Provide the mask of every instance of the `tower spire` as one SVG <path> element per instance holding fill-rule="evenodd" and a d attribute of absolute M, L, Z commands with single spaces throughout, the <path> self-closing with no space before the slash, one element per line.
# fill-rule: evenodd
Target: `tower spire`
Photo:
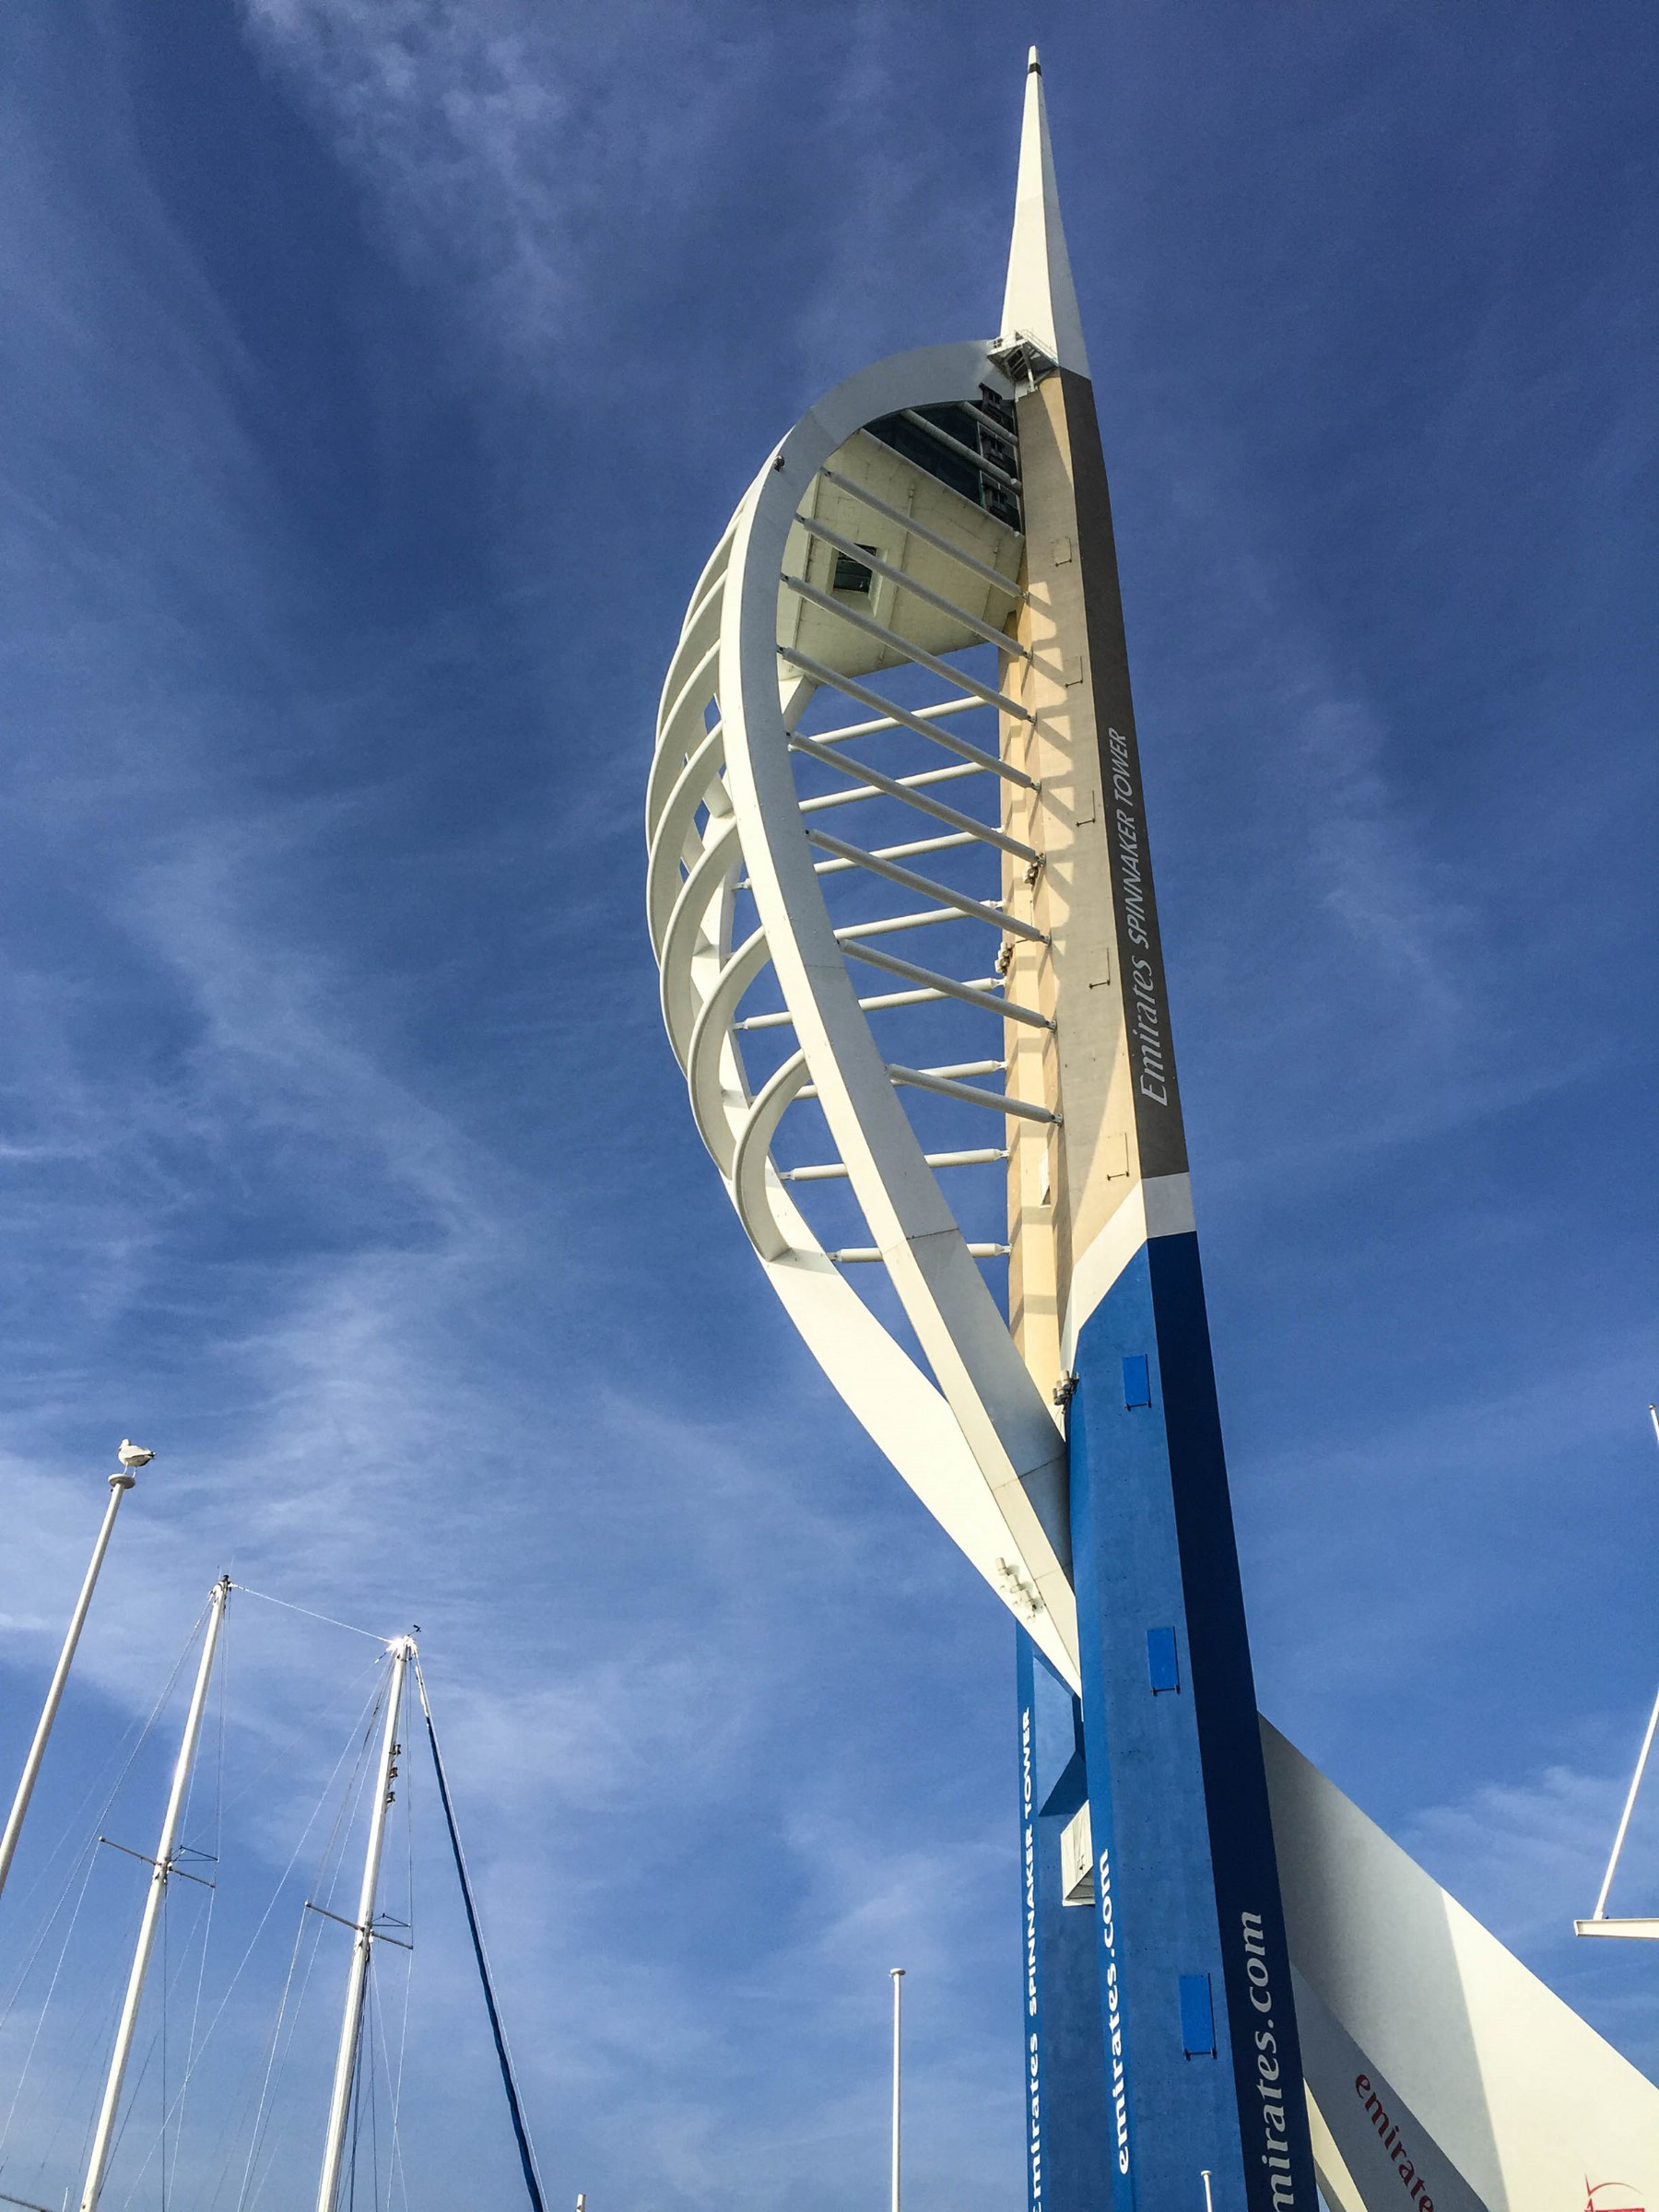
<path fill-rule="evenodd" d="M 1088 359 L 1061 218 L 1038 50 L 1031 47 L 1028 65 L 1015 213 L 1002 317 L 1002 336 L 1006 341 L 1022 335 L 1032 338 L 1063 367 L 1088 376 Z"/>

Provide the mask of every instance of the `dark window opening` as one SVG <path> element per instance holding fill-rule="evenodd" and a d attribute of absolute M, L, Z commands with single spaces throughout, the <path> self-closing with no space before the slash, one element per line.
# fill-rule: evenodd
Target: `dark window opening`
<path fill-rule="evenodd" d="M 1019 506 L 1016 499 L 1007 488 L 992 481 L 984 481 L 981 502 L 987 512 L 1016 530 L 1022 527 Z"/>
<path fill-rule="evenodd" d="M 833 590 L 870 595 L 873 587 L 874 572 L 872 569 L 850 556 L 838 551 L 835 556 L 832 581 Z M 865 545 L 860 549 L 873 554 L 877 550 L 875 547 Z"/>
<path fill-rule="evenodd" d="M 1016 418 L 1013 406 L 1008 400 L 987 385 L 982 384 L 980 388 L 980 405 L 982 411 L 992 418 L 1012 435 L 1016 429 Z"/>
<path fill-rule="evenodd" d="M 967 452 L 958 453 L 935 440 L 905 414 L 888 416 L 867 425 L 868 432 L 927 474 L 1013 528 L 1022 527 L 1018 498 L 1013 489 L 984 473 L 977 464 L 978 456 L 1007 475 L 1018 475 L 1018 448 L 993 430 L 971 407 L 955 402 L 914 410 Z"/>

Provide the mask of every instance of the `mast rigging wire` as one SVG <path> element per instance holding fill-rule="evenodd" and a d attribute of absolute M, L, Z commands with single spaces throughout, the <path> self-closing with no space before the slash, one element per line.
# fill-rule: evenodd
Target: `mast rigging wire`
<path fill-rule="evenodd" d="M 12 2124 L 63 1969 L 67 1952 L 74 1936 L 96 1861 L 96 1843 L 84 1846 L 81 1861 L 84 1869 L 80 1890 L 76 1898 L 44 1998 L 37 2014 L 34 2030 L 6 2117 L 0 2141 L 9 2141 Z M 0 2169 L 4 2168 L 5 2159 L 0 2155 Z"/>
<path fill-rule="evenodd" d="M 418 1653 L 413 1662 L 439 1792 L 444 1816 L 526 2188 L 535 2212 L 547 2212 L 539 2175 L 524 2119 L 477 1912 L 467 1866 L 453 1810 L 424 1677 Z"/>
<path fill-rule="evenodd" d="M 387 1641 L 384 1636 L 271 1594 L 253 1591 L 246 1585 L 232 1583 L 232 1587 L 246 1595 L 275 1605 L 283 1608 L 368 1638 L 382 1645 Z"/>
<path fill-rule="evenodd" d="M 250 1939 L 204 2030 L 202 2026 L 207 1947 L 216 1900 L 212 1883 L 205 1914 L 182 2072 L 176 2086 L 170 2085 L 171 2060 L 169 2003 L 172 1981 L 188 1973 L 188 1947 L 174 1967 L 168 1962 L 169 1933 L 164 1914 L 161 1934 L 163 2012 L 154 2030 L 119 2132 L 123 2136 L 134 2117 L 137 2096 L 151 2064 L 159 2058 L 160 2126 L 160 2185 L 162 2212 L 177 2194 L 184 2104 L 206 2051 L 278 1902 L 321 1811 L 337 1783 L 341 1769 L 357 1741 L 359 1753 L 351 1781 L 339 1806 L 318 1867 L 319 1889 L 332 1897 L 333 1882 L 326 1874 L 350 1818 L 351 1806 L 359 1796 L 366 1771 L 365 1757 L 381 1700 L 379 1693 L 371 1698 L 366 1725 L 359 1741 L 356 1729 L 349 1735 Z M 431 1710 L 429 1692 L 417 1656 L 414 1666 L 439 1793 L 523 2173 L 533 2212 L 546 2212 L 546 2202 L 525 2121 L 478 1917 L 471 1880 Z M 404 2169 L 400 2123 L 402 2090 L 406 2060 L 411 1994 L 406 1977 L 394 2059 L 382 2006 L 367 1992 L 366 2020 L 359 2025 L 359 2076 L 353 2134 L 353 2170 L 348 2186 L 352 2205 L 357 2195 L 356 2152 L 363 2123 L 362 2098 L 367 2093 L 371 2171 L 368 2183 L 376 2211 L 381 2204 L 379 2160 L 380 2116 L 376 2058 L 384 2065 L 387 2077 L 390 2170 L 387 2174 L 388 2206 L 398 2194 L 406 2206 L 408 2200 L 407 2174 Z M 306 1931 L 306 1915 L 301 1914 L 272 2033 L 270 2051 L 257 2103 L 238 2201 L 239 2209 L 257 2203 L 269 2174 L 254 2179 L 270 2123 L 269 2100 L 275 2076 L 283 2072 L 298 2030 L 300 2014 L 316 1956 L 315 1945 L 300 1976 L 301 1988 L 291 2017 L 287 2018 Z M 24 1963 L 14 1988 L 0 2013 L 0 2026 L 17 2005 L 25 1981 L 49 1938 L 52 1924 L 58 1920 L 79 1874 L 79 1887 L 49 1983 L 13 2097 L 10 2116 L 15 2116 L 75 1935 L 97 1862 L 96 1841 L 89 1841 L 70 1866 L 57 1902 Z M 201 1627 L 202 1615 L 197 1618 L 148 1716 L 137 1727 L 124 1764 L 104 1801 L 99 1825 L 112 1808 L 175 1688 L 181 1669 Z M 217 1860 L 222 1844 L 225 1806 L 226 1688 L 222 1676 L 218 1685 L 218 1739 L 213 1772 L 214 1818 L 212 1857 Z M 384 1648 L 384 1638 L 328 1615 L 233 1583 L 244 1594 L 371 1640 Z M 409 1914 L 414 1917 L 414 1881 L 412 1809 L 406 1783 L 405 1815 Z M 229 2175 L 229 2159 L 212 2194 L 216 2203 Z M 0 2204 L 29 2205 L 30 2200 L 11 2197 L 0 2191 Z M 366 2045 L 371 2079 L 366 2086 L 361 2079 Z M 128 2202 L 142 2180 L 142 2171 L 129 2187 Z M 194 1796 L 197 1775 L 193 1771 L 189 1787 Z M 170 2159 L 168 2138 L 170 2124 L 173 2138 Z M 147 2168 L 154 2149 L 143 2160 Z M 0 2148 L 0 2169 L 6 2161 Z"/>
<path fill-rule="evenodd" d="M 272 1917 L 320 1814 L 358 1737 L 358 1723 L 354 1723 L 283 1869 L 199 2041 L 193 2031 L 193 2056 L 180 2087 L 179 2102 L 187 2094 L 205 2053 Z M 211 2202 L 216 2203 L 229 2175 L 231 2154 L 226 2154 Z M 302 1914 L 288 1971 L 290 1983 L 304 1923 Z M 218 1818 L 222 1831 L 223 1802 L 222 1794 Z M 283 2007 L 279 2006 L 276 2024 L 280 2027 Z M 285 2006 L 288 1993 L 286 1985 L 282 2001 Z M 216 1856 L 220 1837 L 216 1836 Z"/>
<path fill-rule="evenodd" d="M 142 1750 L 171 1698 L 186 1660 L 204 1624 L 207 1608 L 205 1605 L 184 1638 L 164 1684 L 147 1718 L 131 1725 L 124 1740 L 129 1747 L 124 1760 L 94 1818 L 93 1827 L 101 1830 Z M 0 2009 L 0 2029 L 4 2028 L 17 2004 L 24 1983 L 50 1934 L 51 1928 L 72 1886 L 77 1859 L 74 1860 L 51 1912 L 43 1917 L 41 1934 L 23 1962 L 11 1991 Z M 19 1916 L 27 1912 L 45 1880 L 48 1869 L 44 1865 L 19 1900 L 17 1909 Z M 87 1792 L 77 1811 L 62 1832 L 66 1837 L 78 1828 L 100 1786 L 96 1780 Z M 89 1843 L 82 1847 L 92 1852 L 96 1845 Z"/>
<path fill-rule="evenodd" d="M 131 2180 L 123 2201 L 123 2212 L 132 2205 L 159 2147 L 161 2153 L 162 2212 L 166 2212 L 169 2185 L 166 2151 L 168 2124 L 173 2124 L 174 2157 L 171 2183 L 176 2185 L 184 2097 L 194 2071 L 194 2041 L 187 2045 L 184 2073 L 170 2103 L 166 2088 L 168 2006 L 177 1999 L 178 1986 L 188 1966 L 190 1948 L 197 1940 L 198 1925 L 193 1925 L 178 1965 L 170 1971 L 166 1962 L 169 1921 L 172 1901 L 171 1890 L 162 1912 L 160 1936 L 162 1950 L 160 2022 L 152 2033 L 134 2087 L 128 2098 L 114 2146 L 118 2149 L 137 2112 L 138 2097 L 159 2043 L 162 2066 L 161 2112 L 157 2139 L 151 2142 Z M 198 1965 L 197 2005 L 218 1891 L 209 1885 L 205 1912 L 198 1902 L 200 1949 Z"/>
<path fill-rule="evenodd" d="M 39 1935 L 24 1960 L 0 2014 L 2 2030 L 15 2010 L 26 1983 L 74 1886 L 76 1868 L 85 1862 L 81 1885 L 46 1995 L 39 2011 L 22 2069 L 18 2078 L 0 2142 L 7 2142 L 46 2022 L 49 2007 L 85 1902 L 98 1853 L 97 1837 L 171 1697 L 190 1653 L 206 1622 L 210 1598 L 196 1617 L 179 1649 L 166 1680 L 147 1718 L 128 1727 L 125 1758 L 95 1818 L 93 1833 L 71 1865 L 50 1912 L 44 1916 Z M 91 2064 L 94 2045 L 103 2040 L 78 2033 L 72 2039 L 86 2053 L 74 2085 L 76 2092 Z M 67 2105 L 62 2108 L 38 2170 L 42 2172 L 67 2117 Z M 47 1876 L 44 1866 L 22 1897 L 21 1907 L 26 1909 L 38 1894 Z M 73 1832 L 95 1795 L 99 1784 L 93 1783 L 65 1834 Z M 81 2026 L 100 2003 L 94 1994 L 82 2005 Z M 116 1999 L 111 1993 L 104 2002 L 106 2024 L 112 2020 Z M 82 2146 L 89 2139 L 92 2123 L 89 2116 Z M 7 2161 L 0 2152 L 0 2171 Z"/>
<path fill-rule="evenodd" d="M 285 2066 L 298 2030 L 299 2018 L 317 1955 L 317 1943 L 313 1940 L 284 2045 L 283 2028 L 300 1954 L 311 1924 L 311 1916 L 301 1908 L 288 1975 L 271 2034 L 270 2049 L 236 2205 L 236 2212 L 252 2212 L 269 2177 L 269 2169 L 254 2183 L 254 2169 L 269 2124 L 267 2115 L 275 2076 Z M 284 1876 L 285 1882 L 322 1807 L 334 1789 L 343 1765 L 355 1744 L 358 1756 L 346 1785 L 317 1869 L 319 1888 L 344 1830 L 347 1812 L 360 1794 L 370 1741 L 383 1688 L 377 1680 L 363 1712 L 349 1735 Z"/>

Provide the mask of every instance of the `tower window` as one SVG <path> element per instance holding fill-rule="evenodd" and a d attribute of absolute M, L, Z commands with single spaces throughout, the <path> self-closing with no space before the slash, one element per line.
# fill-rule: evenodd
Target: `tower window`
<path fill-rule="evenodd" d="M 979 401 L 981 410 L 1005 428 L 1011 435 L 1016 433 L 1017 419 L 1013 407 L 1006 398 L 988 385 L 981 384 Z"/>
<path fill-rule="evenodd" d="M 873 585 L 874 572 L 872 569 L 850 556 L 838 551 L 835 556 L 832 581 L 833 590 L 870 595 Z M 863 545 L 860 549 L 875 554 L 878 550 L 875 546 Z"/>

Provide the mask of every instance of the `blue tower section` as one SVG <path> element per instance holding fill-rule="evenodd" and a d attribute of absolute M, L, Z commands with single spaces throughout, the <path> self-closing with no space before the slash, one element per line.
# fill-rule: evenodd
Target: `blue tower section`
<path fill-rule="evenodd" d="M 1106 2205 L 1110 2200 L 1108 2112 L 1093 1917 L 1087 1906 L 1064 1903 L 1062 1833 L 1085 1803 L 1086 1788 L 1082 1712 L 1078 1700 L 1024 1631 L 1018 1630 L 1026 2134 L 1029 2211 Z"/>
<path fill-rule="evenodd" d="M 1112 2207 L 1203 2204 L 1206 2170 L 1217 2212 L 1283 2212 L 1315 2202 L 1288 1967 L 1194 1235 L 1149 1239 L 1091 1316 L 1080 1338 L 1070 1430 L 1074 1561 L 1082 1629 L 1083 1724 L 1093 1858 L 1099 1992 L 1104 2025 Z"/>
<path fill-rule="evenodd" d="M 1039 1724 L 1036 1837 L 1021 1797 L 1027 1839 L 1045 1862 L 1033 1877 L 1042 2202 L 1053 2212 L 1315 2212 L 1317 2199 L 1276 1859 L 1199 1262 L 1157 914 L 1106 472 L 1089 380 L 1064 364 L 1020 405 L 1021 441 L 1063 457 L 1064 492 L 1052 489 L 1039 531 L 1074 545 L 1094 734 L 1086 774 L 1102 799 L 1099 860 L 1110 873 L 1114 989 L 1082 1006 L 1061 995 L 1059 1029 L 1125 1075 L 1133 1095 L 1132 1190 L 1112 1216 L 1111 1280 L 1091 1261 L 1088 1308 L 1073 1308 L 1068 1433 L 1072 1563 L 1078 1613 L 1082 1760 L 1055 1773 Z M 1064 1825 L 1075 1800 L 1089 1808 L 1096 2020 L 1087 2032 L 1067 1999 L 1076 1987 L 1074 1907 L 1049 1905 L 1062 1871 L 1045 1824 Z M 1030 1674 L 1034 1715 L 1044 1711 L 1041 1675 L 1022 1655 L 1021 1688 Z M 1077 2088 L 1087 2067 L 1097 2066 L 1100 2098 Z"/>

